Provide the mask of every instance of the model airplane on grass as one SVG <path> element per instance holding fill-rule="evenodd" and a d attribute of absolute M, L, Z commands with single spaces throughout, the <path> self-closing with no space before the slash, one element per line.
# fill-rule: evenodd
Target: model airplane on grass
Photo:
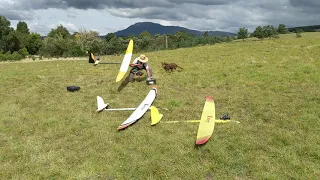
<path fill-rule="evenodd" d="M 130 117 L 121 124 L 117 129 L 120 130 L 125 128 L 134 123 L 138 120 L 145 114 L 147 110 L 151 110 L 151 125 L 158 124 L 163 117 L 163 114 L 160 114 L 158 108 L 151 105 L 155 98 L 157 93 L 157 88 L 155 85 L 146 97 L 142 102 L 137 108 L 122 108 L 108 109 L 109 104 L 104 102 L 104 100 L 99 96 L 97 96 L 97 103 L 98 107 L 97 112 L 105 111 L 134 110 Z M 213 134 L 215 123 L 226 123 L 233 122 L 240 123 L 239 121 L 227 120 L 215 119 L 215 106 L 213 98 L 209 96 L 207 96 L 200 120 L 173 121 L 165 121 L 161 123 L 175 123 L 184 122 L 199 123 L 198 133 L 197 131 L 196 145 L 205 144 Z M 166 108 L 161 108 L 166 110 Z"/>
<path fill-rule="evenodd" d="M 94 63 L 94 67 L 95 66 L 99 64 L 122 64 L 119 62 L 101 62 L 100 58 L 97 57 L 96 59 L 94 55 L 91 51 L 89 54 L 89 63 Z"/>
<path fill-rule="evenodd" d="M 116 78 L 116 82 L 118 82 L 122 80 L 128 70 L 132 56 L 133 50 L 133 40 L 131 39 L 127 47 L 126 52 L 122 61 L 123 62 L 101 62 L 99 58 L 95 58 L 93 54 L 93 53 L 90 52 L 89 55 L 89 63 L 94 63 L 94 67 L 95 66 L 99 64 L 121 64 L 118 74 Z"/>
<path fill-rule="evenodd" d="M 97 96 L 97 103 L 98 107 L 96 111 L 98 112 L 105 111 L 130 111 L 134 110 L 133 111 L 137 109 L 138 108 L 109 108 L 109 103 L 105 103 L 102 97 L 101 96 Z M 163 110 L 169 110 L 166 108 L 156 108 L 158 110 L 158 109 Z M 156 107 L 153 106 L 152 106 L 148 109 L 151 110 L 152 108 L 153 107 L 155 108 Z"/>
<path fill-rule="evenodd" d="M 176 121 L 165 121 L 162 123 L 173 123 L 184 122 L 199 123 L 199 124 L 196 141 L 196 145 L 201 145 L 206 143 L 212 135 L 214 130 L 215 123 L 226 123 L 233 122 L 240 123 L 239 121 L 215 119 L 215 104 L 213 99 L 211 96 L 207 96 L 200 120 L 196 120 Z M 151 113 L 151 125 L 154 125 L 159 123 L 163 116 L 163 114 L 160 114 L 158 110 L 154 109 Z"/>
<path fill-rule="evenodd" d="M 156 97 L 157 93 L 157 86 L 153 86 L 145 98 L 140 104 L 137 108 L 125 108 L 111 109 L 114 110 L 134 110 L 130 117 L 129 117 L 116 129 L 119 130 L 124 129 L 137 121 L 145 114 L 147 110 L 149 110 L 152 104 Z M 98 107 L 97 112 L 100 112 L 104 110 L 108 110 L 107 108 L 109 104 L 108 103 L 104 103 L 104 100 L 99 96 L 97 96 L 97 101 Z M 160 117 L 162 115 L 160 115 L 156 117 Z"/>
<path fill-rule="evenodd" d="M 129 43 L 126 50 L 124 57 L 121 63 L 119 62 L 101 62 L 99 58 L 95 58 L 92 52 L 89 55 L 89 63 L 94 63 L 94 66 L 96 66 L 99 64 L 121 64 L 119 71 L 116 78 L 116 82 L 118 82 L 122 80 L 126 74 L 129 68 L 129 67 L 133 67 L 137 65 L 133 64 L 130 64 L 131 59 L 133 54 L 133 48 L 134 44 L 132 39 L 130 39 Z M 130 77 L 130 79 L 134 77 L 139 77 L 143 75 L 138 75 L 138 73 L 133 71 L 130 71 L 130 73 L 128 77 Z M 147 79 L 146 82 L 147 85 L 154 85 L 156 84 L 156 80 L 152 78 L 151 79 Z"/>

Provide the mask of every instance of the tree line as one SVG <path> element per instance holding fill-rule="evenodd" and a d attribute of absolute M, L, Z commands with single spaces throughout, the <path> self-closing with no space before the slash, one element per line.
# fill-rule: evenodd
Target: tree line
<path fill-rule="evenodd" d="M 279 34 L 286 34 L 290 33 L 289 29 L 283 24 L 279 24 L 278 28 L 275 27 L 271 25 L 263 26 L 264 27 L 259 26 L 250 34 L 248 33 L 248 29 L 247 29 L 244 27 L 239 29 L 237 38 L 240 39 L 244 40 L 243 41 L 249 37 L 254 37 L 259 39 L 272 38 L 279 38 Z M 299 28 L 294 29 L 294 30 L 298 38 L 299 37 L 301 37 L 301 33 L 304 31 L 300 28 Z"/>
<path fill-rule="evenodd" d="M 93 31 L 81 30 L 72 34 L 66 28 L 61 25 L 56 28 L 51 30 L 44 39 L 40 34 L 30 32 L 28 26 L 25 22 L 21 21 L 18 23 L 16 29 L 10 27 L 10 22 L 4 16 L 0 16 L 0 60 L 19 60 L 27 56 L 37 55 L 41 57 L 51 58 L 52 57 L 77 57 L 86 56 L 89 51 L 101 55 L 106 55 L 123 54 L 126 49 L 130 39 L 134 40 L 135 52 L 155 51 L 169 49 L 183 48 L 211 44 L 226 42 L 230 42 L 236 39 L 245 39 L 249 37 L 256 37 L 260 39 L 267 38 L 278 38 L 278 34 L 284 34 L 290 31 L 281 23 L 277 29 L 272 26 L 257 27 L 255 31 L 249 35 L 247 28 L 240 28 L 237 36 L 229 36 L 225 37 L 211 36 L 206 31 L 200 37 L 183 31 L 179 31 L 174 34 L 161 35 L 157 34 L 153 35 L 146 31 L 143 32 L 138 36 L 117 37 L 115 33 L 108 33 L 107 35 L 100 37 L 98 32 Z"/>

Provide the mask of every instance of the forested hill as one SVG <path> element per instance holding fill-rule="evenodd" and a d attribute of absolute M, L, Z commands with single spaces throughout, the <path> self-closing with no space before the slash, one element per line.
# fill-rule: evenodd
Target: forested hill
<path fill-rule="evenodd" d="M 305 32 L 311 32 L 320 31 L 320 25 L 310 25 L 312 26 L 307 26 L 293 27 L 287 29 L 291 32 L 294 32 L 298 29 L 300 29 L 304 31 Z"/>
<path fill-rule="evenodd" d="M 115 33 L 118 37 L 121 36 L 128 36 L 133 35 L 138 36 L 144 31 L 146 31 L 153 35 L 158 34 L 162 35 L 165 34 L 174 34 L 179 31 L 185 31 L 185 33 L 190 33 L 195 35 L 196 36 L 201 36 L 206 31 L 200 31 L 188 29 L 183 27 L 175 26 L 164 26 L 156 23 L 148 22 L 140 22 L 132 25 L 125 29 L 115 32 Z M 237 36 L 235 35 L 237 34 L 228 32 L 220 31 L 208 31 L 209 35 L 212 36 Z"/>

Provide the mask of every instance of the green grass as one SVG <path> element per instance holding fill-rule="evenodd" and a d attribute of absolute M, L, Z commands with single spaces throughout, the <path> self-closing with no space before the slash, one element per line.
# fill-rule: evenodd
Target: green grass
<path fill-rule="evenodd" d="M 114 83 L 120 65 L 100 65 L 95 67 L 82 60 L 36 62 L 24 63 L 0 63 L 0 179 L 226 179 L 315 179 L 320 176 L 320 90 L 320 33 L 303 33 L 300 39 L 293 34 L 282 36 L 278 39 L 262 40 L 249 39 L 244 42 L 240 41 L 192 48 L 147 53 L 159 90 L 153 106 L 170 108 L 160 112 L 164 114 L 162 121 L 196 119 L 200 118 L 206 95 L 214 96 L 216 106 L 216 118 L 228 111 L 233 120 L 241 121 L 241 124 L 217 124 L 213 135 L 207 144 L 198 149 L 194 147 L 198 123 L 165 124 L 161 122 L 155 126 L 150 126 L 150 111 L 136 123 L 120 133 L 115 129 L 133 112 L 108 112 L 96 113 L 96 96 L 101 96 L 113 107 L 137 107 L 152 87 L 146 86 L 145 81 L 129 84 L 119 92 L 118 88 L 121 83 Z M 168 74 L 160 67 L 163 61 L 176 63 L 185 69 Z M 65 90 L 68 85 L 77 85 L 81 87 L 80 91 L 72 93 Z M 108 57 L 109 61 L 121 61 L 122 56 Z"/>

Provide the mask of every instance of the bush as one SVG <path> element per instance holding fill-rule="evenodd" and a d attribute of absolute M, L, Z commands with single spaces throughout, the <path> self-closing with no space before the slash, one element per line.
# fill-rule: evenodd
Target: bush
<path fill-rule="evenodd" d="M 10 51 L 4 54 L 1 53 L 0 56 L 0 61 L 17 61 L 23 59 L 23 57 L 17 52 L 16 51 L 11 54 Z"/>
<path fill-rule="evenodd" d="M 297 38 L 301 38 L 302 37 L 301 33 L 304 31 L 301 29 L 297 29 L 296 32 L 296 36 Z"/>
<path fill-rule="evenodd" d="M 297 38 L 301 38 L 302 37 L 301 33 L 297 32 L 296 35 Z"/>
<path fill-rule="evenodd" d="M 23 56 L 16 51 L 11 54 L 11 59 L 9 60 L 13 60 L 16 61 L 20 60 L 24 58 L 24 56 Z"/>
<path fill-rule="evenodd" d="M 78 45 L 76 45 L 72 46 L 69 50 L 69 55 L 70 55 L 74 57 L 79 57 L 87 55 L 85 54 L 87 53 L 83 50 L 80 49 L 82 48 Z"/>
<path fill-rule="evenodd" d="M 0 61 L 5 61 L 6 59 L 5 60 L 5 55 L 1 53 L 0 54 Z"/>
<path fill-rule="evenodd" d="M 63 58 L 68 58 L 69 56 L 68 52 L 64 52 L 62 55 Z"/>
<path fill-rule="evenodd" d="M 24 58 L 29 55 L 29 53 L 26 48 L 23 48 L 19 50 L 18 53 Z"/>

